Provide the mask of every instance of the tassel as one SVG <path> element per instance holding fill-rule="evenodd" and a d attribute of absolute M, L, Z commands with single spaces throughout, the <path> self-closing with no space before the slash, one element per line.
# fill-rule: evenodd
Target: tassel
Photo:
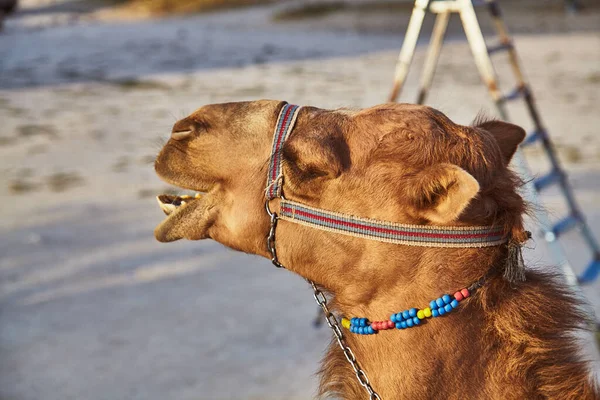
<path fill-rule="evenodd" d="M 507 245 L 508 251 L 507 258 L 503 276 L 505 280 L 511 283 L 525 282 L 525 267 L 522 253 L 521 242 L 512 237 Z M 528 238 L 530 238 L 532 234 L 526 232 Z"/>

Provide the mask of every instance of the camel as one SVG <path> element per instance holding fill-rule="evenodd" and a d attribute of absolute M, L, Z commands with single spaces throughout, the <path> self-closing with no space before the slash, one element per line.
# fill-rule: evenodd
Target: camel
<path fill-rule="evenodd" d="M 265 242 L 271 228 L 270 212 L 280 216 L 274 228 L 276 261 L 330 295 L 329 308 L 342 318 L 344 338 L 380 399 L 600 399 L 600 392 L 592 377 L 590 364 L 580 353 L 574 331 L 587 328 L 591 316 L 586 315 L 578 298 L 554 274 L 523 268 L 519 247 L 529 238 L 522 221 L 527 205 L 517 191 L 522 183 L 508 165 L 525 133 L 520 127 L 504 122 L 479 118 L 470 126 L 457 125 L 441 112 L 426 106 L 406 104 L 385 104 L 360 110 L 326 110 L 313 107 L 294 108 L 282 101 L 264 100 L 206 105 L 175 124 L 170 138 L 156 158 L 155 171 L 167 183 L 199 192 L 195 197 L 162 195 L 157 198 L 167 218 L 154 229 L 157 241 L 212 239 L 238 251 L 275 258 Z M 334 339 L 321 365 L 319 395 L 347 399 L 369 398 Z"/>

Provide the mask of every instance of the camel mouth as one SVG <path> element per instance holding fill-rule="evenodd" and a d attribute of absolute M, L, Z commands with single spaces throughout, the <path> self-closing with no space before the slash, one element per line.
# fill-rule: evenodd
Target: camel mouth
<path fill-rule="evenodd" d="M 165 215 L 169 216 L 179 209 L 194 201 L 202 198 L 203 194 L 199 193 L 196 193 L 195 196 L 185 195 L 177 196 L 179 195 L 164 194 L 158 195 L 156 198 L 160 208 L 165 214 Z"/>
<path fill-rule="evenodd" d="M 170 242 L 185 238 L 195 240 L 200 238 L 196 233 L 198 226 L 201 226 L 206 214 L 207 204 L 205 195 L 198 192 L 195 196 L 185 195 L 181 195 L 161 194 L 156 198 L 160 208 L 167 216 L 155 229 L 154 233 L 157 240 L 161 242 Z"/>

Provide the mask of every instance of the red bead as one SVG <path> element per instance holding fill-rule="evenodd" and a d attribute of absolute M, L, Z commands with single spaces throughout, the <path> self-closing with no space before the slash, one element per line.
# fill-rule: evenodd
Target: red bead
<path fill-rule="evenodd" d="M 460 301 L 464 299 L 464 297 L 461 292 L 457 292 L 454 294 L 454 298 L 458 301 Z"/>
<path fill-rule="evenodd" d="M 380 330 L 380 323 L 378 321 L 374 321 L 371 325 L 372 326 L 374 330 Z"/>
<path fill-rule="evenodd" d="M 395 327 L 394 321 L 393 323 L 391 320 L 387 320 L 387 329 L 391 329 Z"/>
<path fill-rule="evenodd" d="M 461 292 L 464 298 L 468 298 L 470 295 L 469 291 L 467 291 L 469 290 L 465 288 L 461 290 Z"/>

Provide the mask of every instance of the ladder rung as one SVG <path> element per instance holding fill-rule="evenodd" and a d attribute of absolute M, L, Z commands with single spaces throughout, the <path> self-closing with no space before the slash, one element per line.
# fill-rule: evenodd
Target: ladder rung
<path fill-rule="evenodd" d="M 525 92 L 524 88 L 520 86 L 518 86 L 510 92 L 504 96 L 502 97 L 501 101 L 504 102 L 514 100 L 522 96 Z"/>
<path fill-rule="evenodd" d="M 492 55 L 493 54 L 502 51 L 504 51 L 512 49 L 513 45 L 510 41 L 509 43 L 503 43 L 496 45 L 488 47 L 488 54 Z"/>
<path fill-rule="evenodd" d="M 584 284 L 592 282 L 596 280 L 600 274 L 600 256 L 596 256 L 598 257 L 590 263 L 586 269 L 578 278 L 580 283 Z"/>
<path fill-rule="evenodd" d="M 559 182 L 562 178 L 562 173 L 556 170 L 552 170 L 551 172 L 545 175 L 534 180 L 534 184 L 536 191 L 540 191 L 553 184 Z"/>
<path fill-rule="evenodd" d="M 527 146 L 533 144 L 544 136 L 544 132 L 540 131 L 532 131 L 531 133 L 527 135 L 521 144 L 521 146 Z"/>
<path fill-rule="evenodd" d="M 552 231 L 556 238 L 573 228 L 580 222 L 579 218 L 573 215 L 570 215 L 559 221 L 552 227 Z"/>

